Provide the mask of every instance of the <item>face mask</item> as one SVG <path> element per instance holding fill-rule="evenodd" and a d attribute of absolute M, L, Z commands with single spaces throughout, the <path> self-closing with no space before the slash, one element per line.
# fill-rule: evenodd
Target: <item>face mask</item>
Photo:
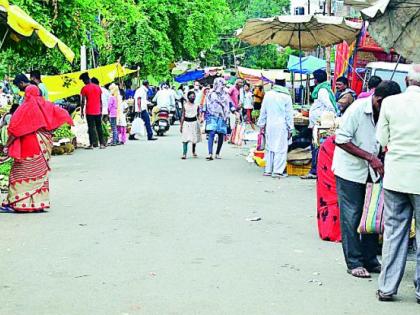
<path fill-rule="evenodd" d="M 195 100 L 195 96 L 192 95 L 188 97 L 188 99 L 190 102 L 194 102 Z"/>

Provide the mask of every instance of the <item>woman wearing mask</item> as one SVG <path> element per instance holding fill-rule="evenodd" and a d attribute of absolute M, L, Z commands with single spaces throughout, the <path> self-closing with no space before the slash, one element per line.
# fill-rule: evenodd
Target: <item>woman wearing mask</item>
<path fill-rule="evenodd" d="M 196 96 L 194 91 L 190 91 L 187 95 L 187 102 L 184 104 L 182 113 L 180 130 L 182 135 L 183 149 L 183 153 L 182 158 L 184 161 L 187 157 L 188 143 L 192 142 L 192 149 L 193 157 L 196 158 L 197 157 L 196 150 L 196 144 L 201 142 L 201 136 L 200 127 L 198 119 L 199 113 L 199 106 L 195 102 L 195 98 Z"/>
<path fill-rule="evenodd" d="M 217 78 L 214 82 L 213 89 L 208 94 L 206 100 L 204 112 L 205 112 L 206 124 L 206 131 L 209 135 L 208 140 L 208 147 L 209 155 L 206 159 L 209 161 L 213 160 L 213 146 L 216 134 L 218 137 L 218 141 L 216 155 L 216 159 L 220 159 L 220 154 L 224 141 L 224 137 L 227 133 L 227 126 L 226 121 L 229 117 L 230 107 L 230 97 L 226 89 L 226 81 L 222 78 Z"/>

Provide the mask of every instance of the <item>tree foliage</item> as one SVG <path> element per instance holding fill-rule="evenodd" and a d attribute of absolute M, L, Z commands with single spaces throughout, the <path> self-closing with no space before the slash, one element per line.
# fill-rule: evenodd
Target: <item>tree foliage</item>
<path fill-rule="evenodd" d="M 228 65 L 233 63 L 232 49 L 237 47 L 239 54 L 243 54 L 242 62 L 244 65 L 268 68 L 284 66 L 284 59 L 274 46 L 260 47 L 243 50 L 244 46 L 233 36 L 234 31 L 242 26 L 248 18 L 269 16 L 283 13 L 288 10 L 289 0 L 9 0 L 13 4 L 17 4 L 74 50 L 76 57 L 74 64 L 69 64 L 57 49 L 48 49 L 42 46 L 37 39 L 26 39 L 18 43 L 8 40 L 0 52 L 0 77 L 5 73 L 13 74 L 22 71 L 26 72 L 33 68 L 41 69 L 45 73 L 60 73 L 78 70 L 80 62 L 80 45 L 86 45 L 89 50 L 89 58 L 94 51 L 96 65 L 105 65 L 119 60 L 123 63 L 133 67 L 139 66 L 143 75 L 151 74 L 159 78 L 166 78 L 170 72 L 170 65 L 179 60 L 200 60 L 209 65 L 218 65 L 224 61 Z M 92 57 L 89 66 L 93 66 Z"/>

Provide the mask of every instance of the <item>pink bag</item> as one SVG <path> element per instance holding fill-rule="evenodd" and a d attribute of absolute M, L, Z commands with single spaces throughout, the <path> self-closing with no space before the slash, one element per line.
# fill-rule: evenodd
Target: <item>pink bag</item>
<path fill-rule="evenodd" d="M 258 135 L 257 142 L 257 150 L 260 151 L 264 151 L 265 149 L 265 131 L 262 127 Z"/>

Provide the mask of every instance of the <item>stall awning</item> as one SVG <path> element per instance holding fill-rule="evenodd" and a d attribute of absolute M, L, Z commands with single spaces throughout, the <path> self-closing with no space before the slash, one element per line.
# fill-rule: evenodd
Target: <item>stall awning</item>
<path fill-rule="evenodd" d="M 309 56 L 307 57 L 303 57 L 302 60 L 302 74 L 311 74 L 315 71 L 320 69 L 325 70 L 326 68 L 326 61 L 315 57 L 313 56 Z M 300 62 L 299 57 L 292 55 L 290 55 L 287 67 L 289 71 L 296 73 L 300 73 Z M 331 64 L 331 69 L 333 72 L 334 68 L 334 64 Z"/>
<path fill-rule="evenodd" d="M 6 24 L 8 28 L 12 30 L 13 33 L 19 35 L 12 37 L 18 40 L 19 36 L 26 37 L 30 37 L 36 34 L 40 40 L 46 47 L 51 48 L 57 47 L 70 62 L 73 62 L 75 55 L 73 51 L 59 39 L 54 35 L 48 31 L 19 7 L 15 5 L 9 4 L 8 0 L 0 0 L 0 23 Z"/>
<path fill-rule="evenodd" d="M 179 83 L 184 83 L 196 80 L 199 80 L 205 77 L 205 71 L 203 70 L 193 70 L 195 71 L 190 71 L 186 72 L 183 74 L 176 77 L 175 76 L 175 81 Z"/>
<path fill-rule="evenodd" d="M 80 92 L 83 87 L 83 82 L 79 78 L 82 73 L 88 72 L 90 77 L 95 77 L 99 80 L 101 85 L 105 85 L 112 82 L 116 79 L 138 71 L 125 68 L 117 63 L 105 66 L 78 72 L 52 76 L 43 76 L 43 81 L 47 88 L 49 93 L 49 97 L 51 101 L 54 101 L 80 94 Z"/>

